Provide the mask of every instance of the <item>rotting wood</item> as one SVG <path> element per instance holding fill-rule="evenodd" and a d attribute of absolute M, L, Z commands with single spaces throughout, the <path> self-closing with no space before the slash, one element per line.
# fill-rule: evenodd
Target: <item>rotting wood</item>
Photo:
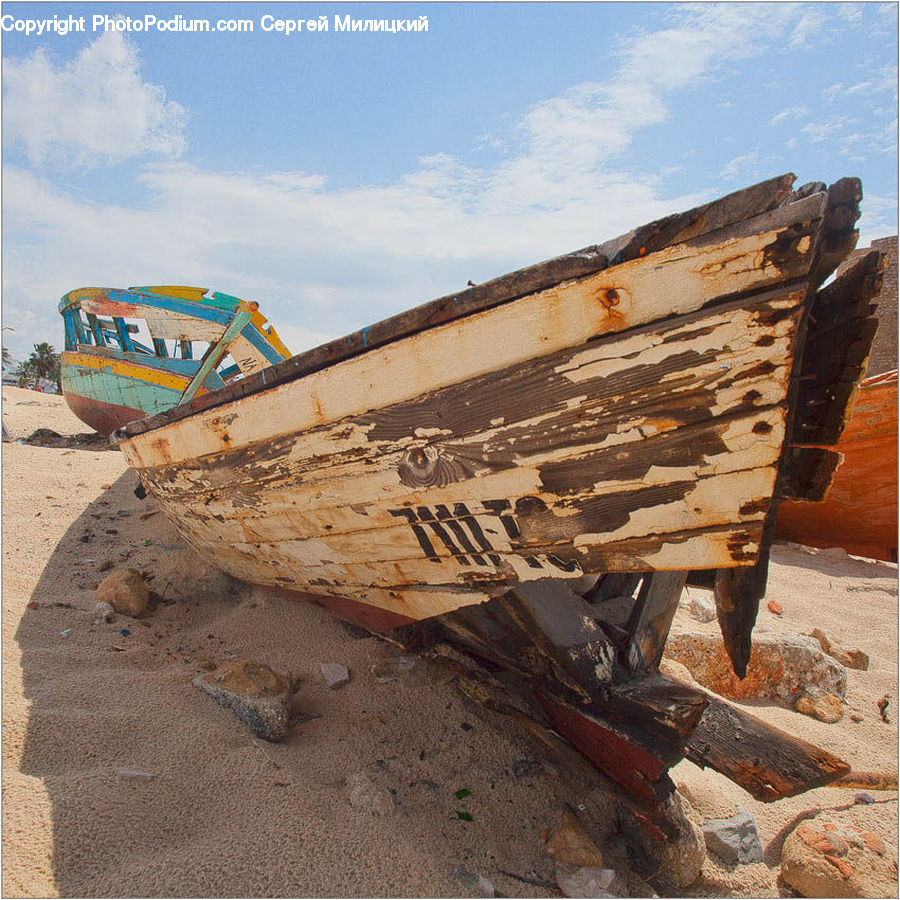
<path fill-rule="evenodd" d="M 737 677 L 744 678 L 750 656 L 752 632 L 767 579 L 769 551 L 775 533 L 776 507 L 774 502 L 767 510 L 756 564 L 750 569 L 721 570 L 716 573 L 714 590 L 718 620 L 726 649 Z M 859 179 L 845 178 L 828 188 L 822 228 L 817 232 L 811 280 L 813 290 L 834 271 L 845 256 L 854 248 L 858 234 L 852 228 L 859 215 L 858 205 L 862 195 Z M 820 496 L 826 489 L 838 459 L 821 452 L 802 454 L 785 441 L 781 449 L 775 497 Z M 811 347 L 840 345 L 843 353 L 864 362 L 875 330 L 867 334 L 865 324 L 850 333 L 842 329 L 836 341 L 828 339 L 829 321 L 821 321 L 808 311 L 819 298 L 820 306 L 827 306 L 830 295 L 826 288 L 824 304 L 820 296 L 807 299 L 807 311 L 797 330 L 796 347 L 800 372 Z M 798 433 L 807 411 L 801 404 L 801 377 L 799 373 L 789 385 L 786 398 L 786 429 L 789 436 Z M 854 311 L 860 312 L 860 300 L 837 291 L 838 315 L 829 318 L 842 318 L 849 326 Z M 848 397 L 838 405 L 842 424 L 851 404 Z M 807 362 L 806 377 L 818 377 L 818 371 Z M 870 263 L 857 269 L 857 278 L 871 268 Z M 814 363 L 822 363 L 820 349 Z M 800 203 L 821 196 L 818 192 Z M 852 283 L 853 276 L 843 283 Z"/>
<path fill-rule="evenodd" d="M 266 555 L 279 568 L 316 564 L 316 546 L 321 560 L 376 560 L 383 547 L 385 561 L 425 556 L 472 557 L 466 541 L 479 541 L 490 524 L 497 535 L 474 545 L 476 551 L 508 553 L 502 518 L 483 504 L 506 505 L 522 536 L 521 553 L 529 557 L 528 545 L 561 561 L 573 578 L 590 562 L 615 571 L 630 536 L 642 540 L 640 560 L 627 568 L 644 568 L 665 542 L 674 551 L 677 532 L 707 528 L 711 540 L 727 554 L 755 551 L 729 536 L 718 543 L 713 529 L 732 520 L 746 528 L 745 545 L 754 543 L 754 524 L 764 517 L 777 457 L 784 414 L 766 406 L 778 397 L 777 368 L 757 371 L 756 345 L 763 335 L 768 357 L 788 359 L 790 317 L 765 325 L 751 323 L 773 309 L 792 309 L 794 292 L 782 299 L 768 295 L 747 309 L 729 308 L 659 330 L 648 348 L 645 338 L 630 335 L 621 348 L 601 341 L 573 354 L 559 353 L 535 364 L 535 373 L 515 371 L 448 389 L 430 399 L 336 423 L 328 430 L 299 436 L 289 444 L 260 446 L 261 452 L 237 450 L 201 462 L 195 474 L 185 466 L 151 469 L 143 474 L 165 510 L 185 512 L 182 532 L 221 555 L 233 555 L 226 545 L 214 546 L 226 536 L 248 552 L 239 570 L 220 558 L 219 563 L 239 577 L 254 579 L 246 564 L 266 570 Z M 446 410 L 451 439 L 426 438 L 430 454 L 464 462 L 477 494 L 457 483 L 428 487 L 430 502 L 405 482 L 402 464 L 412 451 L 395 449 L 402 436 L 415 447 L 416 423 L 424 423 L 426 433 L 442 420 L 427 418 L 430 410 Z M 335 569 L 329 574 L 309 571 L 310 579 L 389 586 L 389 582 L 366 576 L 362 582 Z M 516 376 L 538 396 L 530 404 L 503 398 L 504 383 L 515 389 Z M 392 583 L 410 585 L 447 574 L 417 566 Z M 679 563 L 669 551 L 649 566 L 685 568 L 698 564 L 685 556 L 698 548 L 694 540 Z M 629 352 L 639 352 L 622 375 L 614 370 L 615 353 Z M 590 535 L 576 548 L 557 547 L 574 533 Z M 286 559 L 277 546 L 288 538 L 298 551 Z M 515 410 L 525 420 L 499 423 L 503 411 Z M 601 562 L 590 544 L 610 545 Z M 611 394 L 591 405 L 586 399 L 604 389 Z M 298 540 L 322 541 L 301 553 Z M 350 534 L 388 528 L 383 536 Z M 703 351 L 725 343 L 728 353 Z M 715 565 L 721 558 L 716 551 L 706 564 Z"/>
<path fill-rule="evenodd" d="M 715 575 L 714 590 L 717 617 L 726 650 L 738 677 L 744 679 L 750 658 L 752 632 L 758 612 L 759 601 L 764 596 L 767 579 L 769 558 L 768 542 L 759 540 L 762 547 L 758 561 L 748 568 L 719 568 Z"/>
<path fill-rule="evenodd" d="M 834 445 L 838 440 L 851 414 L 872 341 L 878 325 L 871 301 L 880 289 L 884 259 L 881 253 L 873 251 L 862 256 L 835 280 L 816 294 L 810 312 L 817 325 L 817 340 L 807 342 L 799 366 L 798 415 L 789 441 L 795 445 Z"/>
<path fill-rule="evenodd" d="M 777 499 L 817 502 L 824 500 L 833 481 L 836 471 L 842 460 L 842 455 L 826 448 L 806 447 L 790 447 L 782 463 L 781 472 L 781 485 L 777 490 Z"/>
<path fill-rule="evenodd" d="M 675 613 L 686 582 L 687 572 L 683 571 L 653 572 L 645 578 L 641 590 L 638 594 L 626 628 L 632 635 L 629 648 L 629 665 L 633 673 L 645 672 L 658 667 Z"/>
<path fill-rule="evenodd" d="M 593 712 L 614 723 L 638 728 L 652 745 L 655 752 L 669 764 L 679 761 L 684 756 L 685 744 L 696 728 L 708 705 L 708 697 L 702 692 L 653 671 L 611 686 L 592 706 Z"/>
<path fill-rule="evenodd" d="M 780 306 L 802 304 L 806 285 L 794 281 L 803 277 L 813 259 L 809 246 L 779 264 L 760 264 L 760 253 L 778 241 L 778 231 L 705 247 L 693 255 L 676 248 L 602 272 L 592 278 L 571 283 L 465 319 L 419 333 L 303 378 L 302 388 L 292 382 L 266 391 L 265 398 L 247 397 L 221 408 L 202 412 L 155 431 L 149 440 L 125 440 L 137 466 L 146 467 L 201 457 L 233 447 L 246 447 L 263 439 L 272 440 L 388 406 L 462 382 L 539 360 L 555 352 L 570 351 L 605 335 L 621 333 L 621 340 L 628 341 L 630 330 L 662 318 L 689 315 L 716 299 L 727 302 L 729 293 L 759 292 L 745 298 L 750 306 L 757 299 L 780 308 L 760 317 L 759 325 L 775 328 L 790 314 Z M 278 414 L 259 419 L 260 404 Z M 226 429 L 217 424 L 224 414 L 232 421 Z M 606 298 L 609 290 L 616 292 L 615 305 Z M 156 418 L 142 421 L 141 429 Z"/>
<path fill-rule="evenodd" d="M 829 752 L 791 735 L 752 716 L 708 693 L 709 703 L 687 745 L 687 758 L 698 765 L 713 768 L 747 790 L 755 799 L 768 802 L 792 796 L 833 782 L 850 771 L 849 765 Z"/>
<path fill-rule="evenodd" d="M 828 783 L 828 787 L 874 790 L 896 791 L 898 787 L 898 773 L 886 773 L 851 771 L 833 781 Z"/>

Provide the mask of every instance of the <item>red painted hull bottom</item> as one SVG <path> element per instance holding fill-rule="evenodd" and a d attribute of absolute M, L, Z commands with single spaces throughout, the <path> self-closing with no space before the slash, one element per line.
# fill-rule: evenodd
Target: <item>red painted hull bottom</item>
<path fill-rule="evenodd" d="M 776 536 L 783 539 L 823 548 L 841 547 L 850 553 L 893 562 L 897 562 L 898 515 L 898 377 L 896 370 L 862 381 L 859 397 L 849 423 L 834 449 L 844 456 L 825 501 L 819 503 L 785 502 L 778 509 Z"/>
<path fill-rule="evenodd" d="M 83 422 L 89 427 L 107 437 L 115 430 L 130 422 L 147 417 L 146 413 L 137 409 L 103 402 L 77 394 L 68 392 L 63 388 L 63 395 L 71 411 Z"/>

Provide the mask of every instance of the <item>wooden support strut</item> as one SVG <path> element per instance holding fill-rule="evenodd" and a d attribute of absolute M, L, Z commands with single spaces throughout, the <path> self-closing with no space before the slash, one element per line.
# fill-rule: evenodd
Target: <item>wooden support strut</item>
<path fill-rule="evenodd" d="M 248 303 L 243 302 L 235 314 L 234 318 L 217 343 L 211 347 L 205 356 L 200 367 L 182 395 L 179 405 L 189 402 L 199 391 L 208 376 L 224 357 L 231 345 L 251 321 L 258 308 L 258 304 L 252 301 Z"/>
<path fill-rule="evenodd" d="M 485 658 L 501 665 L 523 693 L 532 696 L 550 723 L 596 766 L 646 808 L 660 807 L 674 787 L 665 771 L 683 757 L 720 772 L 760 800 L 768 802 L 828 784 L 847 775 L 850 767 L 831 753 L 773 727 L 701 688 L 660 675 L 657 666 L 685 580 L 685 572 L 647 573 L 634 597 L 641 575 L 604 575 L 580 597 L 567 583 L 550 579 L 520 586 L 502 598 L 449 613 L 428 624 L 434 638 L 452 643 L 483 666 Z M 734 570 L 752 578 L 755 568 Z M 423 629 L 412 625 L 406 641 Z"/>
<path fill-rule="evenodd" d="M 810 372 L 843 372 L 865 362 L 874 333 L 867 301 L 876 285 L 877 260 L 868 257 L 835 282 L 807 299 L 808 311 L 797 342 L 795 369 L 788 395 L 787 439 L 783 445 L 775 494 L 777 498 L 823 499 L 841 457 L 825 448 L 813 450 L 793 446 L 789 437 L 813 428 L 817 413 L 815 399 L 828 393 L 831 385 L 803 385 Z M 750 657 L 752 633 L 760 599 L 765 595 L 770 548 L 775 532 L 776 501 L 767 511 L 757 563 L 749 567 L 717 570 L 714 580 L 714 593 L 718 620 L 728 656 L 739 679 L 745 677 Z M 824 228 L 812 270 L 812 290 L 822 282 L 855 245 L 857 234 L 852 227 L 858 217 L 861 189 L 858 179 L 841 179 L 828 189 Z M 853 330 L 855 341 L 845 343 L 847 359 L 836 360 L 834 366 L 825 366 L 817 356 L 832 343 L 821 338 L 834 325 Z M 830 443 L 836 441 L 854 399 L 846 397 L 846 402 L 825 404 L 830 416 L 837 414 L 840 424 Z M 854 369 L 847 383 L 854 386 L 860 370 Z M 814 186 L 810 197 L 823 192 Z"/>

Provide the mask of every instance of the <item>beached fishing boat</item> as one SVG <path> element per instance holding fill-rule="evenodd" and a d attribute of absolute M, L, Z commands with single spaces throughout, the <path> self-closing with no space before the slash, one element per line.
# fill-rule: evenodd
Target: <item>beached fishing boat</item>
<path fill-rule="evenodd" d="M 196 551 L 239 579 L 313 598 L 339 615 L 411 647 L 436 640 L 453 645 L 514 682 L 536 716 L 549 723 L 649 809 L 660 809 L 673 788 L 665 770 L 684 755 L 723 772 L 763 800 L 778 799 L 846 774 L 847 764 L 657 670 L 672 619 L 689 570 L 704 570 L 713 585 L 723 637 L 737 673 L 744 675 L 780 499 L 822 499 L 840 458 L 833 451 L 854 401 L 875 325 L 870 302 L 880 277 L 879 253 L 865 254 L 839 279 L 819 288 L 855 245 L 860 185 L 855 178 L 793 190 L 789 174 L 637 229 L 621 238 L 534 266 L 421 306 L 121 429 L 116 438 L 144 486 Z"/>
<path fill-rule="evenodd" d="M 60 358 L 62 391 L 70 408 L 85 424 L 105 435 L 129 422 L 164 411 L 189 398 L 222 388 L 229 382 L 291 357 L 277 334 L 258 310 L 258 304 L 202 288 L 182 286 L 153 286 L 124 289 L 82 288 L 64 294 L 58 307 L 65 324 L 65 348 Z"/>

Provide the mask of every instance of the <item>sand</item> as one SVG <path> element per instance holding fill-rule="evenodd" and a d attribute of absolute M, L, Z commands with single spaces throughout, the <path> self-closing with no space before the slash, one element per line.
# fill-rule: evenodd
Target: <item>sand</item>
<path fill-rule="evenodd" d="M 484 876 L 505 896 L 558 896 L 537 882 L 554 877 L 539 835 L 566 803 L 615 860 L 627 862 L 607 794 L 553 758 L 537 766 L 538 750 L 509 718 L 487 712 L 463 695 L 448 672 L 422 662 L 408 680 L 381 685 L 371 674 L 372 664 L 398 656 L 391 644 L 347 628 L 317 608 L 238 583 L 207 565 L 186 547 L 152 501 L 135 498 L 136 479 L 116 450 L 49 448 L 11 443 L 3 444 L 2 647 L 3 673 L 3 894 L 9 896 L 467 896 L 472 892 L 452 875 L 457 865 Z M 871 655 L 869 672 L 849 672 L 848 703 L 864 720 L 827 725 L 770 705 L 747 706 L 754 714 L 839 754 L 859 770 L 897 771 L 897 566 L 783 544 L 774 553 L 768 596 L 784 604 L 783 618 L 761 612 L 760 627 L 803 633 L 815 627 Z M 831 788 L 765 806 L 719 775 L 683 761 L 672 773 L 700 822 L 743 806 L 757 818 L 766 862 L 733 868 L 709 858 L 688 896 L 790 895 L 778 879 L 780 847 L 789 828 L 812 810 L 846 805 L 856 792 Z M 216 664 L 246 656 L 292 672 L 299 682 L 290 737 L 282 744 L 266 744 L 190 684 L 192 678 Z M 105 563 L 139 568 L 161 601 L 140 618 L 93 625 L 94 586 L 106 575 Z M 43 427 L 68 435 L 87 431 L 59 397 L 3 388 L 3 418 L 14 439 Z M 876 805 L 854 807 L 860 822 L 878 831 L 890 846 L 897 843 L 897 793 L 879 792 Z M 393 814 L 376 814 L 350 806 L 346 781 L 360 771 L 394 798 Z M 319 663 L 340 662 L 352 670 L 351 684 L 335 692 L 326 687 Z M 682 604 L 673 627 L 682 630 L 716 630 L 696 623 Z M 891 724 L 882 723 L 875 703 L 890 694 Z M 650 890 L 632 877 L 633 894 Z M 473 821 L 457 818 L 463 802 Z"/>

